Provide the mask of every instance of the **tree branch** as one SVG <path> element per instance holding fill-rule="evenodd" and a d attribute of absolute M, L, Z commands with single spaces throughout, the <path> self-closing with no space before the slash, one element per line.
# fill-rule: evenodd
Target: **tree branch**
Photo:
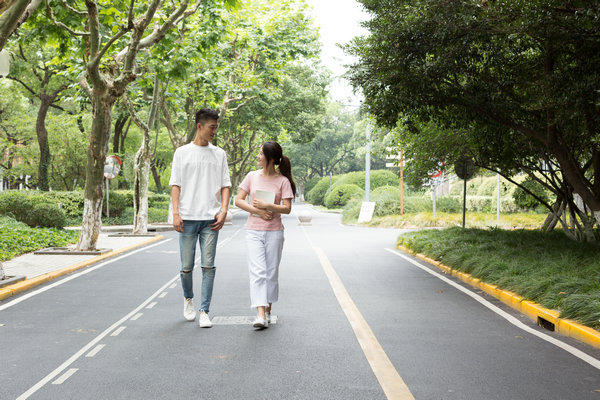
<path fill-rule="evenodd" d="M 49 5 L 48 0 L 45 0 L 46 11 L 51 21 L 57 26 L 68 31 L 71 34 L 75 36 L 81 36 L 86 37 L 90 36 L 90 32 L 79 32 L 72 29 L 65 24 L 59 21 L 57 21 L 51 8 Z"/>

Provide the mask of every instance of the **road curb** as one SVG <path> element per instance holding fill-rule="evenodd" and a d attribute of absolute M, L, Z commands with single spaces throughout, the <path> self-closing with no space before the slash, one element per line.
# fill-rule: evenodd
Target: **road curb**
<path fill-rule="evenodd" d="M 163 235 L 158 235 L 147 240 L 118 250 L 114 250 L 89 260 L 85 261 L 54 271 L 4 287 L 0 289 L 0 300 L 2 300 L 33 288 L 42 284 L 91 265 L 103 260 L 113 257 L 140 247 L 146 246 L 150 244 L 164 239 Z"/>
<path fill-rule="evenodd" d="M 583 325 L 572 320 L 560 318 L 560 313 L 556 310 L 546 308 L 538 304 L 528 300 L 512 292 L 498 288 L 496 285 L 486 283 L 477 278 L 474 278 L 470 275 L 456 270 L 437 261 L 432 259 L 421 253 L 416 253 L 409 249 L 403 246 L 397 246 L 398 249 L 414 256 L 428 263 L 433 265 L 447 274 L 454 276 L 473 287 L 477 288 L 496 298 L 512 308 L 522 313 L 538 324 L 550 328 L 561 335 L 573 338 L 596 348 L 600 348 L 600 332 L 592 328 Z"/>

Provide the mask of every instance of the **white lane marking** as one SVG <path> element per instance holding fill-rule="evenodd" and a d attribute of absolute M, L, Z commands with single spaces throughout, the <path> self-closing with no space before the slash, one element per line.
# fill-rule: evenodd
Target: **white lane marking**
<path fill-rule="evenodd" d="M 168 294 L 168 292 L 164 292 L 158 297 L 162 299 L 163 298 Z"/>
<path fill-rule="evenodd" d="M 93 357 L 99 353 L 105 346 L 105 344 L 100 344 L 97 346 L 85 356 L 89 358 L 92 357 Z"/>
<path fill-rule="evenodd" d="M 137 314 L 130 319 L 131 321 L 135 321 L 139 319 L 142 315 L 143 317 L 143 313 L 139 313 Z"/>
<path fill-rule="evenodd" d="M 16 400 L 23 400 L 28 398 L 53 379 L 88 351 L 99 342 L 127 320 L 137 313 L 161 293 L 170 285 L 178 279 L 179 279 L 179 274 L 178 274 L 170 280 L 152 295 L 136 308 L 108 328 L 91 341 L 62 364 L 20 396 Z"/>
<path fill-rule="evenodd" d="M 152 309 L 157 303 L 158 302 L 153 302 L 146 307 L 148 309 Z"/>
<path fill-rule="evenodd" d="M 111 337 L 115 337 L 119 335 L 121 333 L 126 329 L 126 326 L 121 326 L 110 335 Z"/>
<path fill-rule="evenodd" d="M 168 287 L 171 289 L 175 288 L 177 285 L 175 282 L 174 284 L 173 284 L 170 286 Z"/>
<path fill-rule="evenodd" d="M 63 383 L 69 378 L 76 372 L 79 370 L 77 368 L 73 368 L 71 369 L 70 369 L 66 372 L 59 378 L 53 382 L 52 383 L 52 384 L 57 385 L 59 385 Z"/>
<path fill-rule="evenodd" d="M 32 297 L 58 286 L 103 267 L 109 264 L 122 259 L 128 257 L 141 251 L 145 251 L 149 248 L 160 245 L 172 240 L 171 238 L 146 246 L 128 253 L 106 261 L 96 266 L 87 268 L 80 272 L 58 281 L 42 288 L 35 290 L 9 302 L 0 306 L 0 311 L 4 310 L 21 302 Z"/>
<path fill-rule="evenodd" d="M 119 326 L 136 314 L 145 307 L 169 286 L 174 284 L 180 278 L 179 273 L 171 279 L 135 309 L 126 315 L 120 320 L 116 322 L 86 345 L 53 371 L 16 399 L 21 400 L 27 399 L 34 394 L 68 367 L 72 364 L 95 345 Z M 240 228 L 231 236 L 225 239 L 217 245 L 218 248 L 226 244 L 242 230 L 242 228 Z M 148 247 L 142 248 L 124 256 L 127 256 L 136 252 L 141 251 L 153 246 L 164 243 L 166 242 L 162 241 Z M 167 241 L 172 239 L 167 239 Z"/>
<path fill-rule="evenodd" d="M 505 319 L 517 327 L 570 353 L 576 357 L 586 362 L 596 368 L 600 370 L 600 360 L 597 359 L 570 345 L 563 342 L 544 333 L 538 331 L 526 325 L 519 320 L 498 307 L 492 304 L 479 295 L 471 291 L 459 284 L 451 280 L 440 273 L 432 270 L 418 262 L 392 249 L 386 248 L 386 250 L 397 256 L 401 257 L 428 273 L 436 277 L 452 286 L 471 297 L 489 309 Z"/>

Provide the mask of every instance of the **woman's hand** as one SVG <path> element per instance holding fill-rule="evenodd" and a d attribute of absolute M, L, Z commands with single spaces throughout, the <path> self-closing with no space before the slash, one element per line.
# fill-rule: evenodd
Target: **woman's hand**
<path fill-rule="evenodd" d="M 258 199 L 254 199 L 252 203 L 252 207 L 253 206 L 256 208 L 263 210 L 267 210 L 269 203 L 263 201 Z"/>
<path fill-rule="evenodd" d="M 273 213 L 267 210 L 259 208 L 257 208 L 257 210 L 256 214 L 258 214 L 261 219 L 268 221 L 272 220 L 273 216 Z"/>

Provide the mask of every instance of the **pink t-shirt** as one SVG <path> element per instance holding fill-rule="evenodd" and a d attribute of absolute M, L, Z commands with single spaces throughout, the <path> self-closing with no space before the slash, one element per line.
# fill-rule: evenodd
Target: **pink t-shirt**
<path fill-rule="evenodd" d="M 254 197 L 257 189 L 275 192 L 275 200 L 273 204 L 280 205 L 282 199 L 291 199 L 294 197 L 289 180 L 281 174 L 274 177 L 265 177 L 261 176 L 261 170 L 257 170 L 248 173 L 241 183 L 239 187 L 243 190 L 250 194 L 250 205 L 254 199 Z M 269 222 L 261 218 L 250 214 L 246 225 L 246 229 L 253 230 L 284 230 L 281 220 L 281 214 L 277 213 L 273 213 L 273 218 Z"/>

